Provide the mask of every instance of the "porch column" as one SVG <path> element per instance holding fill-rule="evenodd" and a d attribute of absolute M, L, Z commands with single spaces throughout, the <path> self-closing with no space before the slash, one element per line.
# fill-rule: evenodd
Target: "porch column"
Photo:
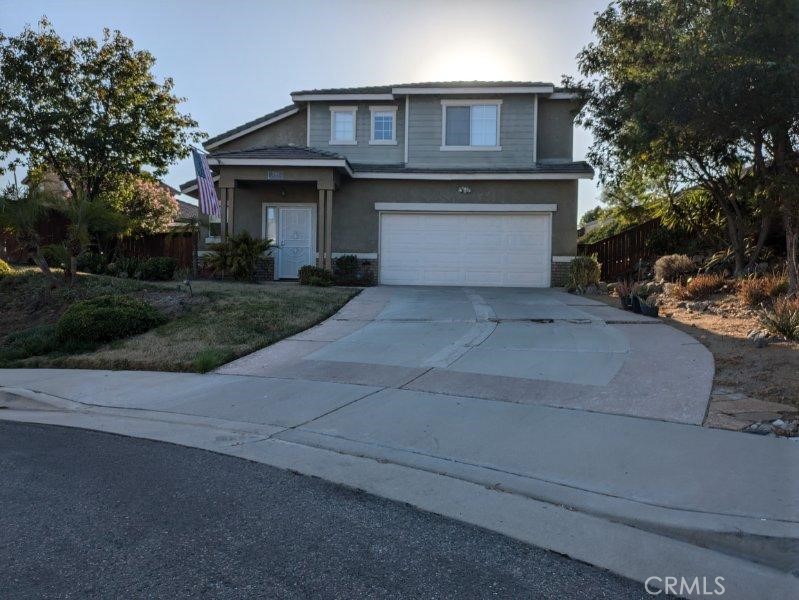
<path fill-rule="evenodd" d="M 223 240 L 227 238 L 228 234 L 228 188 L 226 187 L 219 188 L 220 218 L 220 235 Z"/>
<path fill-rule="evenodd" d="M 317 250 L 316 265 L 319 267 L 324 267 L 325 237 L 325 190 L 321 189 L 318 192 L 317 221 Z"/>
<path fill-rule="evenodd" d="M 325 231 L 325 268 L 331 270 L 332 268 L 332 225 L 333 197 L 333 190 L 326 190 Z"/>

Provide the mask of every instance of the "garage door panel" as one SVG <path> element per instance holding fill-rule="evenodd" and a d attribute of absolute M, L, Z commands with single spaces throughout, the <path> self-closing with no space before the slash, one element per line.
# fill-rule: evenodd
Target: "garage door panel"
<path fill-rule="evenodd" d="M 449 214 L 390 213 L 381 215 L 380 282 L 385 284 L 406 285 L 531 286 L 549 286 L 550 268 L 550 216 L 540 214 Z"/>

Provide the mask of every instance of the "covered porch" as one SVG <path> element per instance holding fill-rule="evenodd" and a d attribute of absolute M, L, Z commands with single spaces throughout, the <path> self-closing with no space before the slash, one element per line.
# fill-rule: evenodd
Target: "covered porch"
<path fill-rule="evenodd" d="M 286 147 L 265 149 L 260 154 L 255 150 L 210 155 L 208 161 L 215 174 L 217 191 L 221 207 L 220 228 L 220 239 L 246 231 L 255 237 L 272 239 L 277 246 L 272 255 L 274 264 L 271 275 L 275 279 L 296 279 L 300 267 L 311 264 L 328 269 L 332 269 L 333 198 L 347 163 L 342 159 L 305 148 Z"/>

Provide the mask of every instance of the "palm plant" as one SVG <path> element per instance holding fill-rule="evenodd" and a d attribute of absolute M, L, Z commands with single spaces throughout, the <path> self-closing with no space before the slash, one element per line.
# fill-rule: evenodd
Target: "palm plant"
<path fill-rule="evenodd" d="M 249 232 L 245 231 L 238 234 L 227 237 L 224 241 L 210 246 L 212 253 L 206 257 L 206 264 L 214 271 L 241 281 L 254 281 L 256 273 L 258 259 L 275 245 L 271 239 L 263 239 L 253 238 Z"/>
<path fill-rule="evenodd" d="M 55 277 L 42 253 L 39 225 L 48 215 L 51 210 L 58 208 L 58 198 L 48 192 L 29 185 L 26 191 L 21 192 L 15 185 L 9 185 L 0 192 L 0 230 L 4 231 L 11 235 L 20 248 L 24 249 L 27 258 L 37 265 L 44 275 L 56 285 L 60 284 L 59 280 Z"/>

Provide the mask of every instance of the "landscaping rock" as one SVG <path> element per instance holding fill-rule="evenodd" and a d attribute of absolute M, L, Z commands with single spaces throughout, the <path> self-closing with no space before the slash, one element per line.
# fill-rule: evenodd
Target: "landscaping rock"
<path fill-rule="evenodd" d="M 695 312 L 704 312 L 708 310 L 710 303 L 706 301 L 696 301 L 692 302 L 688 302 L 685 304 L 685 308 L 690 311 Z"/>

